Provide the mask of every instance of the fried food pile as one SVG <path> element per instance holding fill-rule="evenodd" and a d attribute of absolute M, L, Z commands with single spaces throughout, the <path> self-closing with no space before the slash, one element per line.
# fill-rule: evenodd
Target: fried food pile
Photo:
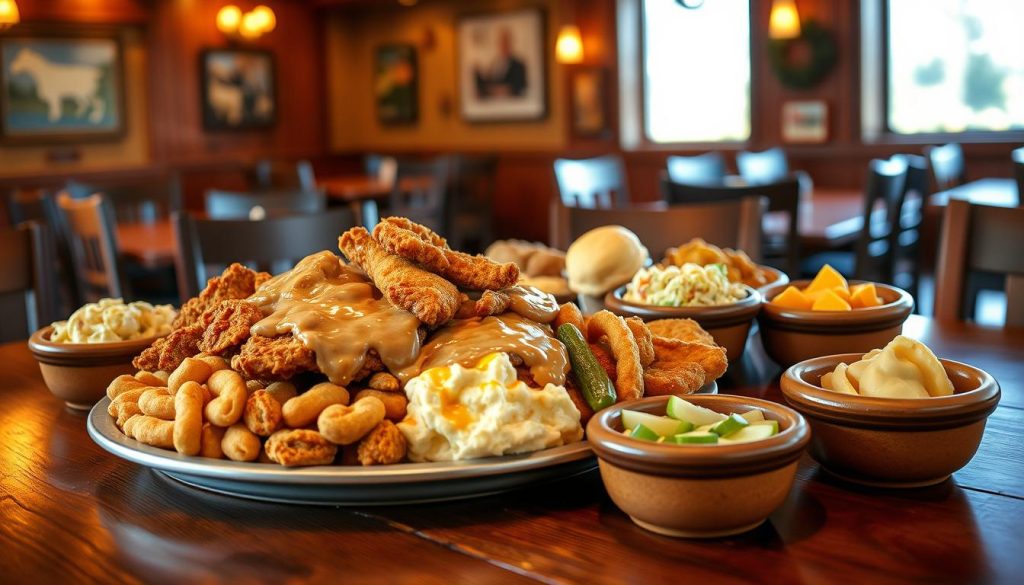
<path fill-rule="evenodd" d="M 687 263 L 694 263 L 703 266 L 717 263 L 726 265 L 728 278 L 732 282 L 740 282 L 746 285 L 756 288 L 763 286 L 773 281 L 772 275 L 753 262 L 745 252 L 728 248 L 720 248 L 699 238 L 694 238 L 690 241 L 678 247 L 668 249 L 663 260 L 664 264 L 680 266 Z"/>
<path fill-rule="evenodd" d="M 468 367 L 494 352 L 507 354 L 519 380 L 532 390 L 549 385 L 563 387 L 585 421 L 593 414 L 571 371 L 566 349 L 553 330 L 567 322 L 579 328 L 599 363 L 613 381 L 619 400 L 631 400 L 649 394 L 690 393 L 723 374 L 727 366 L 725 352 L 694 322 L 682 319 L 645 323 L 636 318 L 623 319 L 605 310 L 585 319 L 574 303 L 558 305 L 550 294 L 516 284 L 521 273 L 515 262 L 502 263 L 452 250 L 441 236 L 407 219 L 393 216 L 382 221 L 371 233 L 362 227 L 350 229 L 339 237 L 339 246 L 349 263 L 328 250 L 305 257 L 291 270 L 273 277 L 235 263 L 209 281 L 203 292 L 183 305 L 169 335 L 157 341 L 132 361 L 139 373 L 114 379 L 108 389 L 109 413 L 125 434 L 141 442 L 185 454 L 244 461 L 268 461 L 287 466 L 339 464 L 388 464 L 407 460 L 407 440 L 395 424 L 407 418 L 406 383 L 431 368 L 458 364 Z"/>

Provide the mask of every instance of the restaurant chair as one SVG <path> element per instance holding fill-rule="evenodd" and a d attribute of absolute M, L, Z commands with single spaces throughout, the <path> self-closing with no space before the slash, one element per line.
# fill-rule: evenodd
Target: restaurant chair
<path fill-rule="evenodd" d="M 717 152 L 710 152 L 694 156 L 668 156 L 666 162 L 667 178 L 673 182 L 694 185 L 724 185 L 726 176 L 725 161 L 721 154 Z"/>
<path fill-rule="evenodd" d="M 615 154 L 587 159 L 555 159 L 554 164 L 554 171 L 560 202 L 566 207 L 575 207 L 595 209 L 624 207 L 630 204 L 630 196 L 625 168 L 622 159 Z"/>
<path fill-rule="evenodd" d="M 893 223 L 894 228 L 890 236 L 890 245 L 893 251 L 893 269 L 892 280 L 894 284 L 908 291 L 915 299 L 919 298 L 921 272 L 921 231 L 929 189 L 928 163 L 923 156 L 908 154 L 901 154 L 891 157 L 905 162 L 907 166 L 906 175 L 901 195 L 895 206 L 898 211 L 898 221 Z"/>
<path fill-rule="evenodd" d="M 269 217 L 263 221 L 199 219 L 186 213 L 178 213 L 172 218 L 178 247 L 176 258 L 179 293 L 182 299 L 197 296 L 209 277 L 228 264 L 239 262 L 275 272 L 278 266 L 288 267 L 307 255 L 324 250 L 337 251 L 338 236 L 356 224 L 351 209 L 335 208 L 321 213 Z M 207 266 L 217 266 L 216 270 L 208 270 Z"/>
<path fill-rule="evenodd" d="M 634 232 L 648 249 L 652 259 L 656 262 L 660 261 L 668 248 L 681 245 L 698 236 L 715 245 L 744 250 L 755 261 L 759 261 L 762 230 L 761 223 L 763 215 L 767 208 L 767 202 L 763 197 L 752 196 L 733 200 L 675 206 L 665 209 L 624 208 L 620 209 L 601 209 L 567 208 L 568 242 L 572 242 L 584 233 L 594 228 L 609 225 L 620 225 Z"/>
<path fill-rule="evenodd" d="M 861 229 L 853 251 L 831 251 L 819 253 L 807 258 L 801 263 L 802 275 L 807 276 L 815 274 L 827 263 L 848 278 L 877 281 L 889 284 L 893 284 L 893 240 L 901 214 L 908 163 L 902 156 L 897 155 L 887 160 L 877 159 L 870 161 L 868 169 Z M 875 211 L 884 210 L 884 220 L 879 221 Z"/>
<path fill-rule="evenodd" d="M 800 242 L 798 210 L 799 206 L 801 185 L 798 177 L 790 175 L 777 182 L 747 186 L 702 186 L 676 183 L 663 178 L 662 189 L 670 206 L 741 199 L 753 196 L 762 196 L 768 199 L 768 211 L 783 213 L 788 216 L 786 233 L 765 234 L 761 248 L 765 262 L 782 270 L 791 275 L 798 275 L 800 271 Z"/>
<path fill-rule="evenodd" d="M 924 147 L 924 153 L 929 162 L 933 181 L 934 191 L 943 191 L 961 185 L 966 182 L 965 162 L 962 147 L 955 142 L 940 146 L 928 146 Z"/>
<path fill-rule="evenodd" d="M 51 192 L 43 189 L 27 189 L 15 188 L 7 196 L 7 210 L 11 226 L 33 221 L 43 227 L 43 237 L 56 262 L 56 271 L 54 280 L 55 310 L 56 314 L 69 314 L 77 305 L 79 293 L 72 266 L 71 254 L 67 236 L 55 198 Z"/>
<path fill-rule="evenodd" d="M 57 202 L 67 234 L 74 272 L 80 294 L 77 304 L 92 302 L 105 297 L 124 297 L 117 250 L 113 211 L 109 203 L 102 195 L 96 194 L 80 199 L 74 199 L 65 192 L 58 195 Z"/>
<path fill-rule="evenodd" d="M 167 219 L 182 208 L 182 191 L 180 175 L 175 172 L 158 175 L 112 181 L 108 183 L 85 183 L 72 179 L 67 181 L 64 191 L 74 199 L 82 199 L 98 193 L 107 199 L 117 222 L 150 223 Z"/>
<path fill-rule="evenodd" d="M 388 208 L 383 215 L 403 216 L 423 225 L 444 236 L 448 235 L 447 217 L 448 189 L 452 168 L 452 159 L 448 156 L 439 156 L 426 160 L 399 160 L 395 179 L 388 201 Z M 368 229 L 372 229 L 373 225 L 367 225 Z"/>
<path fill-rule="evenodd" d="M 1014 166 L 1014 172 L 1017 188 L 1018 197 L 1017 201 L 1019 206 L 1024 197 L 1024 147 L 1013 150 L 1011 156 Z"/>
<path fill-rule="evenodd" d="M 494 239 L 493 220 L 493 203 L 496 186 L 498 160 L 494 157 L 474 157 L 463 155 L 457 155 L 452 158 L 452 173 L 449 189 L 447 228 L 447 238 L 451 248 L 471 253 L 481 253 Z"/>
<path fill-rule="evenodd" d="M 790 174 L 788 162 L 784 150 L 778 146 L 761 151 L 741 151 L 736 154 L 736 164 L 740 175 L 747 184 L 756 184 L 777 182 Z"/>
<path fill-rule="evenodd" d="M 317 213 L 326 209 L 326 197 L 323 190 L 317 189 L 310 191 L 292 191 L 247 193 L 212 190 L 207 191 L 205 198 L 205 211 L 208 219 L 245 219 L 258 220 L 270 216 L 301 213 Z"/>
<path fill-rule="evenodd" d="M 51 276 L 52 272 L 52 251 L 48 245 L 44 226 L 34 222 L 25 222 L 12 229 L 0 229 L 0 309 L 4 317 L 0 322 L 0 343 L 26 339 L 36 330 L 48 324 L 55 319 Z"/>
<path fill-rule="evenodd" d="M 314 191 L 317 187 L 315 173 L 311 162 L 307 160 L 300 160 L 296 162 L 274 161 L 265 159 L 257 162 L 253 172 L 252 183 L 256 191 Z"/>
<path fill-rule="evenodd" d="M 1024 326 L 1024 253 L 1024 207 L 1011 208 L 976 205 L 962 199 L 950 199 L 945 210 L 936 279 L 935 316 L 941 320 L 962 320 L 973 312 L 973 307 L 964 306 L 971 301 L 967 284 L 973 273 L 1005 274 L 1006 311 L 1005 324 L 1009 326 Z"/>

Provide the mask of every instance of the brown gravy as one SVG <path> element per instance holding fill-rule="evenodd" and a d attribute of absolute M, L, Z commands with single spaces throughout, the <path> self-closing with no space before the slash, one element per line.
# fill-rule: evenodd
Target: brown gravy
<path fill-rule="evenodd" d="M 507 313 L 483 318 L 456 319 L 439 328 L 425 343 L 419 358 L 411 366 L 395 372 L 403 384 L 423 371 L 433 367 L 444 366 L 457 363 L 465 367 L 474 367 L 481 358 L 491 353 L 504 352 L 520 356 L 539 385 L 552 384 L 563 385 L 569 368 L 569 362 L 564 344 L 552 337 L 549 327 L 514 313 Z"/>
<path fill-rule="evenodd" d="M 509 310 L 528 319 L 541 323 L 549 323 L 555 319 L 559 311 L 559 306 L 554 297 L 533 287 L 517 285 L 500 291 L 509 295 L 511 301 Z"/>
<path fill-rule="evenodd" d="M 248 300 L 260 307 L 266 317 L 251 327 L 251 334 L 269 337 L 292 333 L 316 354 L 318 368 L 334 383 L 345 385 L 362 369 L 369 351 L 374 349 L 389 370 L 396 371 L 413 365 L 420 353 L 419 320 L 412 314 L 389 304 L 362 273 L 346 265 L 334 253 L 324 251 L 306 257 L 291 270 L 281 274 L 264 283 Z"/>

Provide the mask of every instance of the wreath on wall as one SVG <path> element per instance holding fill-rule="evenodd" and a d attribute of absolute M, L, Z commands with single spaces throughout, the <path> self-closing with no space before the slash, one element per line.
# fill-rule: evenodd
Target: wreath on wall
<path fill-rule="evenodd" d="M 792 39 L 773 40 L 769 41 L 769 56 L 772 67 L 777 77 L 784 86 L 797 89 L 805 89 L 815 86 L 829 73 L 835 64 L 837 55 L 836 44 L 830 32 L 813 21 L 802 23 L 800 36 Z"/>

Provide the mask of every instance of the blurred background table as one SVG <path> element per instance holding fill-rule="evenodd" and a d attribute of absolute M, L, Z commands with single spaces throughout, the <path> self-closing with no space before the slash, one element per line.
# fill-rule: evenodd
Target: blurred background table
<path fill-rule="evenodd" d="M 82 581 L 152 582 L 239 581 L 326 581 L 442 583 L 521 582 L 659 583 L 681 579 L 733 582 L 1020 582 L 1024 577 L 1024 536 L 1019 527 L 1024 514 L 1024 456 L 1019 448 L 1024 406 L 1024 330 L 987 328 L 910 316 L 904 332 L 925 341 L 939 355 L 973 364 L 991 373 L 1002 385 L 1003 397 L 974 460 L 951 480 L 924 490 L 890 491 L 851 486 L 829 476 L 805 455 L 788 501 L 762 526 L 742 536 L 708 541 L 675 540 L 638 529 L 608 498 L 596 471 L 552 484 L 467 501 L 406 506 L 350 508 L 311 508 L 248 501 L 195 490 L 104 452 L 87 437 L 84 415 L 69 411 L 45 389 L 36 364 L 22 342 L 0 346 L 4 366 L 6 407 L 0 411 L 0 542 L 0 571 L 6 582 L 57 582 L 72 574 Z M 744 358 L 720 382 L 722 392 L 780 400 L 778 368 L 766 358 L 755 335 Z"/>

